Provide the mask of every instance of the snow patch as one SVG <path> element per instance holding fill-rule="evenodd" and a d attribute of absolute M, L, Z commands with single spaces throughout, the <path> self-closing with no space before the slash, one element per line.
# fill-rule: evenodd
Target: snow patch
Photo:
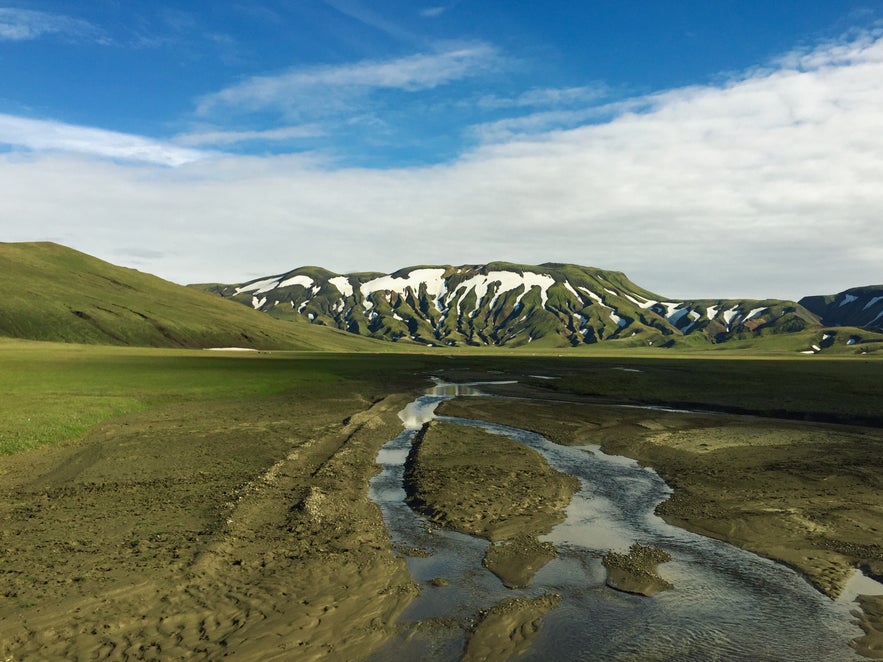
<path fill-rule="evenodd" d="M 405 297 L 408 288 L 417 296 L 421 285 L 425 285 L 427 295 L 433 299 L 437 309 L 441 312 L 439 301 L 446 288 L 444 277 L 444 269 L 417 269 L 411 272 L 405 277 L 383 276 L 364 283 L 360 286 L 360 290 L 365 300 L 366 311 L 370 308 L 367 296 L 372 293 L 379 291 L 388 292 L 395 292 Z"/>
<path fill-rule="evenodd" d="M 609 314 L 610 319 L 615 323 L 616 323 L 618 327 L 622 328 L 627 324 L 626 320 L 618 315 L 615 311 L 611 310 Z"/>
<path fill-rule="evenodd" d="M 353 296 L 353 288 L 352 284 L 346 276 L 338 276 L 327 280 L 345 297 L 349 297 Z"/>
<path fill-rule="evenodd" d="M 723 317 L 726 325 L 729 327 L 731 323 L 734 319 L 738 318 L 739 314 L 737 305 L 732 308 L 723 312 Z"/>
<path fill-rule="evenodd" d="M 824 333 L 822 339 L 822 341 L 825 341 L 829 339 L 834 337 L 834 334 L 832 333 Z"/>
<path fill-rule="evenodd" d="M 483 275 L 476 275 L 457 286 L 454 291 L 449 293 L 447 298 L 448 302 L 462 290 L 462 295 L 458 304 L 458 314 L 463 312 L 460 307 L 464 298 L 473 290 L 476 295 L 476 307 L 472 312 L 478 310 L 482 301 L 486 296 L 492 284 L 498 283 L 494 297 L 488 307 L 493 308 L 500 297 L 507 292 L 523 287 L 523 291 L 516 300 L 515 305 L 519 304 L 524 296 L 535 286 L 539 286 L 542 305 L 544 308 L 548 301 L 548 288 L 555 284 L 555 279 L 548 275 L 529 273 L 522 274 L 506 271 L 496 271 Z"/>
<path fill-rule="evenodd" d="M 598 303 L 603 305 L 603 301 L 601 297 L 595 293 L 584 287 L 579 287 L 580 290 L 585 293 L 593 300 Z"/>
<path fill-rule="evenodd" d="M 313 285 L 313 279 L 304 275 L 296 275 L 279 283 L 277 287 L 287 287 L 296 285 L 300 285 L 306 289 Z"/>
<path fill-rule="evenodd" d="M 818 345 L 814 344 L 811 346 L 814 351 L 819 352 L 821 351 L 821 347 Z"/>
<path fill-rule="evenodd" d="M 717 315 L 719 306 L 709 306 L 706 310 L 706 315 L 709 320 L 713 320 Z"/>
<path fill-rule="evenodd" d="M 570 281 L 565 281 L 564 280 L 563 285 L 568 291 L 574 295 L 574 297 L 581 301 L 582 299 L 577 292 L 569 282 Z"/>
<path fill-rule="evenodd" d="M 877 296 L 868 301 L 863 308 L 863 310 L 865 310 L 871 307 L 881 300 L 883 300 L 883 296 Z"/>
<path fill-rule="evenodd" d="M 751 310 L 747 315 L 744 320 L 746 322 L 758 316 L 769 308 L 766 307 L 756 308 Z"/>
<path fill-rule="evenodd" d="M 264 297 L 258 300 L 257 296 L 252 296 L 252 305 L 254 309 L 258 309 L 262 307 L 267 301 L 267 297 Z"/>
<path fill-rule="evenodd" d="M 844 299 L 840 302 L 839 307 L 846 305 L 855 301 L 859 298 L 853 295 L 848 294 L 844 294 Z"/>
<path fill-rule="evenodd" d="M 302 313 L 305 308 L 309 302 L 310 301 L 306 301 L 302 303 L 301 303 L 297 310 L 298 313 Z"/>
<path fill-rule="evenodd" d="M 253 292 L 256 294 L 260 294 L 269 291 L 276 287 L 279 280 L 279 276 L 274 277 L 254 282 L 240 288 L 236 288 L 233 295 L 237 295 L 243 292 Z"/>
<path fill-rule="evenodd" d="M 640 300 L 627 294 L 622 295 L 631 302 L 636 305 L 643 309 L 647 309 L 660 302 L 653 300 L 638 301 Z"/>

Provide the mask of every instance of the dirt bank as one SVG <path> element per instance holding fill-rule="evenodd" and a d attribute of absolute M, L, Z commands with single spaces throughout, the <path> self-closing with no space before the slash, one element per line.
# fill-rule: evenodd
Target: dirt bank
<path fill-rule="evenodd" d="M 415 441 L 406 465 L 405 486 L 411 506 L 440 526 L 485 538 L 498 544 L 491 545 L 484 564 L 509 587 L 526 586 L 535 572 L 555 556 L 554 547 L 537 541 L 537 536 L 546 533 L 564 518 L 564 510 L 580 484 L 576 478 L 552 469 L 540 453 L 518 442 L 471 427 L 434 421 L 427 425 Z"/>
<path fill-rule="evenodd" d="M 374 471 L 377 448 L 402 428 L 396 414 L 409 397 L 391 397 L 369 402 L 357 394 L 341 394 L 339 399 L 319 405 L 293 396 L 172 406 L 98 426 L 83 442 L 0 458 L 0 657 L 7 659 L 217 659 L 226 655 L 245 660 L 363 658 L 392 634 L 394 620 L 416 592 L 403 561 L 393 555 L 379 510 L 367 497 L 367 481 Z"/>
<path fill-rule="evenodd" d="M 442 404 L 439 414 L 480 418 L 540 432 L 555 442 L 569 444 L 599 444 L 605 452 L 632 457 L 657 470 L 676 491 L 658 510 L 666 520 L 690 530 L 724 540 L 797 569 L 822 592 L 835 598 L 856 567 L 883 580 L 883 501 L 883 433 L 879 429 L 795 423 L 748 417 L 670 412 L 579 403 L 569 395 L 570 402 L 555 403 L 520 400 L 460 399 Z M 881 612 L 866 608 L 864 626 L 868 635 L 857 645 L 860 652 L 869 656 L 883 645 Z M 519 385 L 519 392 L 526 395 L 529 389 Z"/>

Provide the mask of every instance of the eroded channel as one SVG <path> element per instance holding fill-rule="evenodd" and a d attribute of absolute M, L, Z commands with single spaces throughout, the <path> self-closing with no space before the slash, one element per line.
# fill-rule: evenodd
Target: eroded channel
<path fill-rule="evenodd" d="M 460 396 L 482 396 L 479 383 L 460 385 L 439 383 L 400 413 L 406 429 L 383 447 L 377 458 L 382 470 L 371 482 L 371 497 L 380 506 L 395 545 L 405 555 L 413 579 L 422 586 L 421 593 L 402 616 L 402 635 L 382 650 L 374 659 L 459 660 L 467 640 L 464 626 L 477 614 L 508 597 L 530 598 L 552 593 L 562 596 L 557 606 L 546 614 L 531 648 L 518 659 L 533 660 L 835 660 L 861 659 L 850 647 L 850 641 L 862 634 L 851 613 L 855 603 L 828 600 L 788 568 L 729 545 L 670 526 L 654 514 L 655 507 L 672 492 L 656 473 L 627 458 L 606 455 L 594 446 L 559 446 L 532 432 L 477 420 L 441 417 L 436 420 L 472 426 L 514 439 L 542 453 L 552 467 L 577 477 L 581 485 L 567 509 L 566 520 L 541 539 L 555 544 L 559 555 L 539 571 L 526 589 L 507 589 L 482 563 L 488 541 L 435 527 L 405 504 L 404 466 L 414 438 L 423 424 L 435 418 L 435 409 L 441 401 Z M 659 567 L 659 574 L 675 587 L 648 598 L 622 593 L 607 587 L 601 557 L 610 550 L 624 552 L 635 542 L 665 549 L 673 559 Z M 445 578 L 446 586 L 432 586 L 433 578 Z"/>

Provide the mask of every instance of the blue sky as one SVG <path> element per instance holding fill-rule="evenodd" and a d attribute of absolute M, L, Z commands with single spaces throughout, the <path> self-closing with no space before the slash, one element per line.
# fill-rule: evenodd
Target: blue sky
<path fill-rule="evenodd" d="M 883 194 L 877 192 L 883 171 L 883 6 L 875 2 L 635 1 L 551 2 L 454 0 L 449 2 L 334 0 L 186 3 L 93 1 L 88 3 L 24 2 L 0 7 L 0 241 L 52 240 L 180 282 L 239 281 L 314 263 L 340 272 L 393 269 L 413 264 L 564 261 L 621 270 L 644 286 L 671 297 L 729 296 L 794 297 L 883 281 Z"/>

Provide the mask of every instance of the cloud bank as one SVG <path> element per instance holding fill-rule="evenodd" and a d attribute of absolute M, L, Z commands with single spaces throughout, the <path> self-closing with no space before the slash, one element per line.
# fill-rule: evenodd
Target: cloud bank
<path fill-rule="evenodd" d="M 0 221 L 6 240 L 49 239 L 180 282 L 239 281 L 313 263 L 338 271 L 387 270 L 420 263 L 480 263 L 497 259 L 525 262 L 573 262 L 625 271 L 636 282 L 669 297 L 797 297 L 883 281 L 883 131 L 883 38 L 870 34 L 787 56 L 768 66 L 716 84 L 663 91 L 604 110 L 587 109 L 579 125 L 560 128 L 527 114 L 518 131 L 486 132 L 486 141 L 451 163 L 408 169 L 334 168 L 315 155 L 193 158 L 158 156 L 127 166 L 67 154 L 0 154 Z M 245 81 L 204 100 L 206 107 L 282 104 L 290 90 L 362 79 L 371 84 L 421 89 L 464 74 L 487 54 L 401 60 L 395 67 L 366 64 Z M 113 143 L 100 133 L 94 144 Z"/>

